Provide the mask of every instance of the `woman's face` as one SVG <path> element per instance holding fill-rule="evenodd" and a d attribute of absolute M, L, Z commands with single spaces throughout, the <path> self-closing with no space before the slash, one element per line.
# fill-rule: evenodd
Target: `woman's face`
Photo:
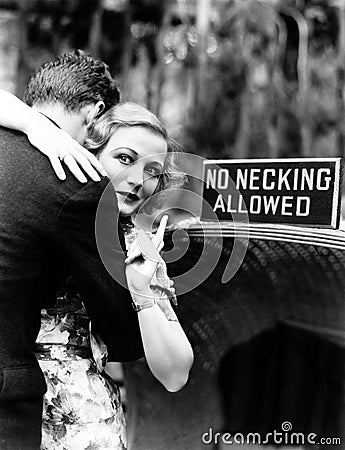
<path fill-rule="evenodd" d="M 163 172 L 164 165 L 167 154 L 167 143 L 163 137 L 146 128 L 138 126 L 133 126 L 129 127 L 121 127 L 114 132 L 103 150 L 99 153 L 98 157 L 113 184 L 116 191 L 119 207 L 121 215 L 129 216 L 136 212 L 140 208 L 147 198 L 153 194 L 158 184 L 160 176 Z"/>

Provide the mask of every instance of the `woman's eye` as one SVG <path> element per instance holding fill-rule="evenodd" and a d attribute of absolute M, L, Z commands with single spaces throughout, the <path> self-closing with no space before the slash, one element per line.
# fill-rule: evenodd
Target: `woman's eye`
<path fill-rule="evenodd" d="M 120 161 L 122 163 L 127 165 L 132 163 L 133 162 L 133 158 L 126 154 L 120 154 L 118 157 L 118 158 Z"/>
<path fill-rule="evenodd" d="M 148 167 L 144 170 L 149 174 L 149 176 L 154 177 L 158 177 L 161 175 L 161 171 L 158 168 L 154 167 Z"/>

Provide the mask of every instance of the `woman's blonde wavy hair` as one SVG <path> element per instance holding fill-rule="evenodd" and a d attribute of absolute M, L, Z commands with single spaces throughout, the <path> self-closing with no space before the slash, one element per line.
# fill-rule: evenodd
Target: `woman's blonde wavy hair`
<path fill-rule="evenodd" d="M 155 115 L 146 108 L 138 104 L 129 102 L 125 102 L 112 107 L 97 120 L 94 124 L 85 143 L 85 147 L 90 151 L 95 154 L 102 150 L 109 140 L 115 131 L 121 127 L 143 127 L 164 138 L 167 143 L 167 147 L 168 151 L 163 170 L 163 174 L 160 178 L 156 191 L 157 192 L 176 187 L 182 187 L 186 181 L 186 177 L 179 167 L 182 150 L 181 146 L 175 141 L 169 137 L 166 129 Z"/>

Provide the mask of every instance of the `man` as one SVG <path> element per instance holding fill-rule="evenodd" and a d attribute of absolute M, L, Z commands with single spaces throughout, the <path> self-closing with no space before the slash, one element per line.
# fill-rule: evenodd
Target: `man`
<path fill-rule="evenodd" d="M 0 446 L 1 450 L 40 449 L 42 398 L 47 388 L 33 351 L 34 343 L 40 327 L 40 311 L 69 273 L 75 279 L 93 324 L 93 329 L 99 333 L 108 347 L 110 361 L 128 361 L 144 356 L 136 314 L 132 308 L 129 294 L 105 269 L 98 253 L 95 235 L 95 219 L 97 207 L 108 180 L 104 178 L 98 183 L 89 182 L 83 185 L 70 176 L 62 184 L 50 169 L 48 160 L 32 147 L 23 134 L 0 127 L 0 387 Z M 104 63 L 79 51 L 66 54 L 42 66 L 30 81 L 26 96 L 26 101 L 68 133 L 82 143 L 91 124 L 99 114 L 119 101 L 119 92 Z M 124 275 L 124 254 L 117 235 L 117 215 L 116 196 L 113 192 L 109 214 L 103 214 L 107 221 L 103 224 L 104 242 L 97 243 L 112 257 L 115 272 Z"/>

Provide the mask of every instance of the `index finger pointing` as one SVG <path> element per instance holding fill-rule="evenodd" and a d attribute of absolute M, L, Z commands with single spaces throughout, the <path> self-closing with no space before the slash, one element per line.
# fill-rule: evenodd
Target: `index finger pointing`
<path fill-rule="evenodd" d="M 155 236 L 155 242 L 158 245 L 163 241 L 165 229 L 168 221 L 168 215 L 164 215 L 161 220 L 156 233 Z"/>

